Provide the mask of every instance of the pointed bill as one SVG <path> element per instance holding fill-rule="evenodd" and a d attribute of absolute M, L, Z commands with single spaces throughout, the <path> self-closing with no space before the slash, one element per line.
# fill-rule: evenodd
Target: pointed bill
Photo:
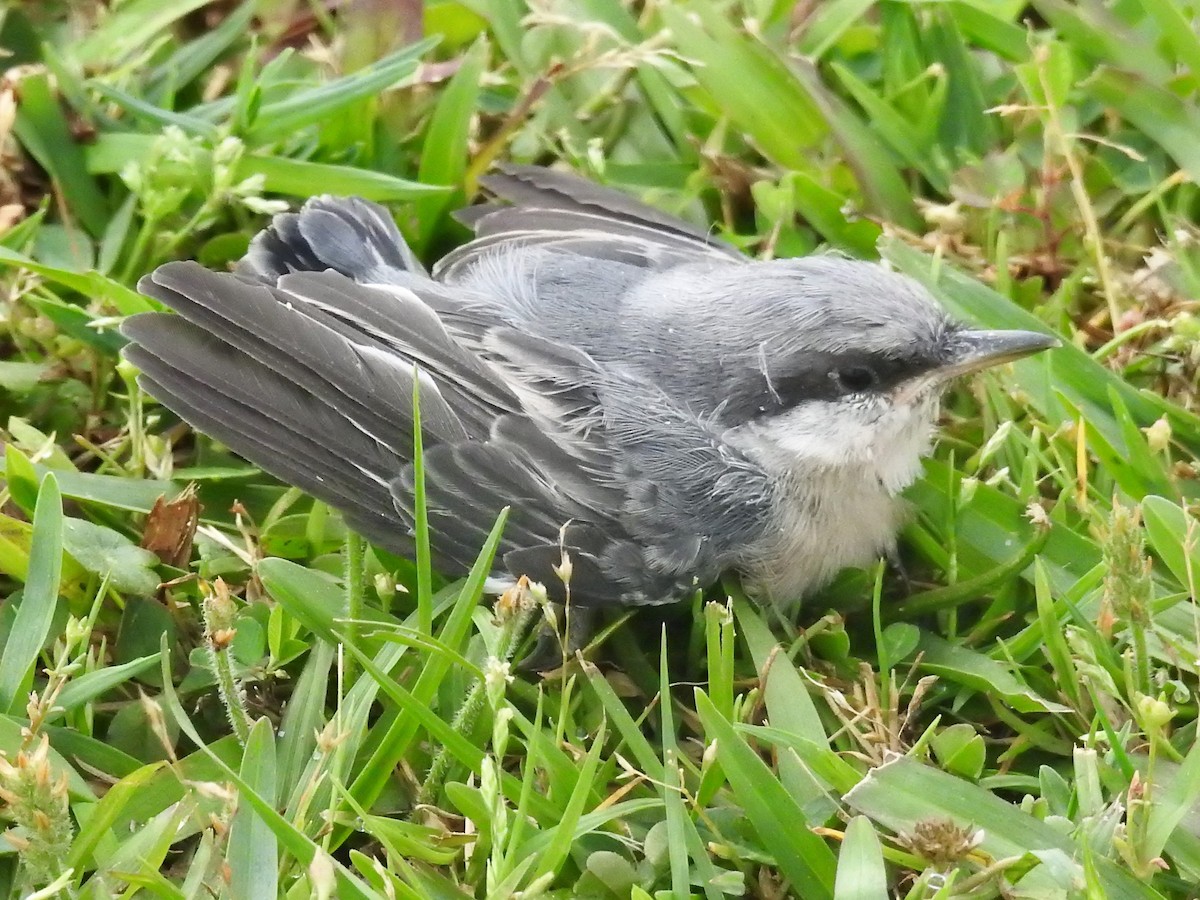
<path fill-rule="evenodd" d="M 955 336 L 947 354 L 947 362 L 937 370 L 939 378 L 946 380 L 1002 364 L 1061 345 L 1057 338 L 1037 332 L 1014 330 L 996 330 L 992 331 L 962 331 Z"/>

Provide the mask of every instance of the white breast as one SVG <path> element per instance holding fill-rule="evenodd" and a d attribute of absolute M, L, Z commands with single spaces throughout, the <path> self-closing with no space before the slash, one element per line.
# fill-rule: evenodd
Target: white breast
<path fill-rule="evenodd" d="M 903 502 L 884 487 L 873 473 L 837 470 L 824 473 L 821 478 L 801 482 L 794 479 L 782 482 L 775 520 L 743 566 L 749 591 L 784 607 L 792 607 L 805 595 L 829 582 L 842 568 L 865 565 L 892 550 L 903 516 Z"/>
<path fill-rule="evenodd" d="M 793 605 L 804 595 L 826 584 L 844 567 L 866 565 L 894 548 L 897 532 L 903 521 L 904 503 L 897 495 L 921 473 L 920 457 L 928 451 L 937 412 L 937 394 L 931 392 L 901 406 L 882 399 L 860 404 L 807 403 L 769 421 L 741 427 L 725 436 L 777 478 L 777 497 L 773 519 L 760 541 L 749 550 L 741 565 L 751 591 L 783 607 Z"/>

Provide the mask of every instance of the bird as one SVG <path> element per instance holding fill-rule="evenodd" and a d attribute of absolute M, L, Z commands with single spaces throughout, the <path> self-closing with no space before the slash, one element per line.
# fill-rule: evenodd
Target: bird
<path fill-rule="evenodd" d="M 142 278 L 137 289 L 165 309 L 131 316 L 121 326 L 142 389 L 184 420 L 272 475 L 340 511 L 348 526 L 376 545 L 404 556 L 415 552 L 414 385 L 418 397 L 432 562 L 450 577 L 468 572 L 501 509 L 510 508 L 487 588 L 498 593 L 523 578 L 542 584 L 552 602 L 570 601 L 582 624 L 596 611 L 677 602 L 733 571 L 755 601 L 786 612 L 845 568 L 863 565 L 892 552 L 904 517 L 903 490 L 916 479 L 935 436 L 940 396 L 955 378 L 1057 346 L 1055 337 L 1035 331 L 973 329 L 948 315 L 921 284 L 880 264 L 829 252 L 795 258 L 753 259 L 715 235 L 617 190 L 557 169 L 509 164 L 479 180 L 491 198 L 457 214 L 475 235 L 427 270 L 409 248 L 387 209 L 368 200 L 320 195 L 273 219 L 231 271 L 215 272 L 191 261 L 169 261 Z"/>

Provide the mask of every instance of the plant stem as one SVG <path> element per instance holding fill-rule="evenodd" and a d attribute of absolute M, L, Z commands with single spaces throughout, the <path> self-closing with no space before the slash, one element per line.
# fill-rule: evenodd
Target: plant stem
<path fill-rule="evenodd" d="M 498 640 L 496 658 L 502 663 L 508 662 L 528 628 L 535 614 L 540 611 L 537 603 L 527 602 L 520 612 L 505 621 Z M 474 724 L 487 699 L 486 683 L 481 678 L 474 682 L 451 724 L 456 732 L 463 733 L 469 730 Z M 418 796 L 418 802 L 423 804 L 432 802 L 444 781 L 450 765 L 450 757 L 444 746 L 438 752 L 432 763 Z"/>
<path fill-rule="evenodd" d="M 360 625 L 364 605 L 365 577 L 365 543 L 359 534 L 348 530 L 345 545 L 346 570 L 345 577 L 347 622 L 344 630 L 345 642 L 357 647 L 360 635 Z M 353 684 L 356 665 L 353 654 L 345 657 L 345 679 L 347 684 Z"/>
<path fill-rule="evenodd" d="M 236 631 L 235 619 L 236 609 L 225 584 L 218 578 L 210 588 L 206 587 L 201 608 L 205 626 L 205 639 L 219 694 L 234 733 L 240 745 L 245 747 L 249 737 L 251 720 L 245 704 L 244 696 L 235 676 L 230 651 Z"/>

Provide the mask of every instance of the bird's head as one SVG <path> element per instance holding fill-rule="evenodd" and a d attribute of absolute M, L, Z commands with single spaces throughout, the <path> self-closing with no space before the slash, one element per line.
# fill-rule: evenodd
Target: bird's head
<path fill-rule="evenodd" d="M 955 378 L 1056 346 L 1057 340 L 1037 332 L 971 330 L 949 317 L 918 282 L 875 264 L 831 256 L 772 262 L 770 271 L 759 269 L 764 288 L 742 306 L 748 328 L 757 337 L 723 359 L 730 389 L 718 416 L 733 442 L 773 467 L 852 467 L 874 475 L 888 491 L 899 491 L 918 475 L 920 457 L 929 447 L 942 391 Z"/>

